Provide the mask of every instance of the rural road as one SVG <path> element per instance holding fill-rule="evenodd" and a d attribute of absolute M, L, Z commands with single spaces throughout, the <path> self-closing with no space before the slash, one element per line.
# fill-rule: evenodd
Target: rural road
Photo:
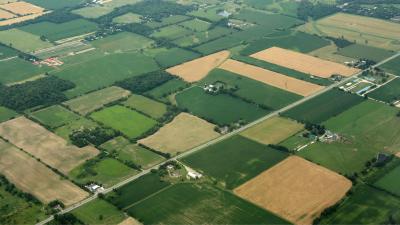
<path fill-rule="evenodd" d="M 101 193 L 106 194 L 110 192 L 114 189 L 118 188 L 130 182 L 135 180 L 144 175 L 149 173 L 153 169 L 157 169 L 161 165 L 169 161 L 177 160 L 184 157 L 194 153 L 200 150 L 209 146 L 217 143 L 229 138 L 245 130 L 270 118 L 278 115 L 283 112 L 293 108 L 332 89 L 341 86 L 345 84 L 355 77 L 361 74 L 364 71 L 360 71 L 360 72 L 348 77 L 337 83 L 334 83 L 322 90 L 293 103 L 283 108 L 273 112 L 236 130 L 205 143 L 189 150 L 168 160 L 154 166 L 148 169 L 142 171 L 138 174 L 131 177 L 109 188 L 106 189 Z M 59 214 L 67 213 L 79 207 L 96 199 L 98 194 L 95 194 L 61 211 Z M 371 67 L 377 67 L 399 56 L 400 56 L 400 51 L 394 55 L 376 64 Z M 55 217 L 51 216 L 50 217 L 36 224 L 37 225 L 43 225 L 51 221 Z"/>

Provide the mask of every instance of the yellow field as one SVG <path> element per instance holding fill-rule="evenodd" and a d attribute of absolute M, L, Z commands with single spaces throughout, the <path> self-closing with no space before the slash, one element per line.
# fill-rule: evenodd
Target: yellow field
<path fill-rule="evenodd" d="M 9 19 L 15 17 L 15 15 L 7 11 L 0 9 L 0 19 Z"/>
<path fill-rule="evenodd" d="M 0 174 L 4 174 L 8 179 L 20 189 L 35 196 L 41 201 L 48 204 L 49 202 L 57 199 L 63 202 L 67 206 L 82 200 L 88 196 L 88 193 L 82 190 L 69 181 L 62 178 L 44 165 L 27 154 L 5 142 L 0 139 Z"/>
<path fill-rule="evenodd" d="M 271 48 L 255 53 L 251 57 L 295 70 L 305 73 L 324 78 L 328 78 L 335 74 L 339 74 L 346 77 L 350 76 L 358 72 L 360 70 L 353 68 L 349 67 L 341 64 L 329 61 L 320 59 L 316 57 L 304 54 L 289 50 L 276 47 L 271 47 Z"/>
<path fill-rule="evenodd" d="M 268 145 L 269 144 L 277 144 L 291 136 L 299 132 L 304 129 L 304 125 L 292 120 L 277 116 L 272 118 L 271 118 L 260 123 L 242 132 L 240 135 L 261 143 Z"/>
<path fill-rule="evenodd" d="M 18 1 L 20 2 L 13 2 L 6 4 L 0 5 L 0 8 L 4 9 L 11 12 L 15 14 L 22 15 L 20 16 L 26 15 L 42 13 L 45 9 L 41 7 L 22 1 Z"/>
<path fill-rule="evenodd" d="M 237 188 L 233 191 L 241 197 L 280 216 L 297 225 L 311 225 L 313 220 L 319 216 L 323 210 L 333 205 L 343 198 L 352 185 L 351 181 L 342 176 L 322 167 L 296 156 L 291 156 L 268 170 Z"/>
<path fill-rule="evenodd" d="M 358 43 L 383 48 L 390 50 L 400 50 L 400 24 L 384 20 L 342 13 L 338 13 L 331 16 L 316 21 L 310 22 L 300 27 L 299 30 L 306 32 L 323 36 L 329 36 L 339 38 L 343 37 L 350 41 L 355 41 Z"/>
<path fill-rule="evenodd" d="M 140 222 L 131 217 L 126 218 L 125 220 L 118 224 L 119 225 L 142 225 Z"/>
<path fill-rule="evenodd" d="M 34 19 L 50 12 L 42 12 L 44 13 L 39 13 L 23 16 L 9 19 L 1 21 L 0 22 L 0 26 L 5 26 L 14 24 L 19 23 L 25 21 Z"/>
<path fill-rule="evenodd" d="M 91 146 L 80 148 L 69 144 L 62 138 L 50 132 L 41 126 L 24 117 L 20 117 L 0 124 L 0 135 L 14 145 L 22 149 L 35 157 L 40 159 L 41 161 L 67 175 L 70 171 L 87 160 L 97 155 L 99 151 Z"/>
<path fill-rule="evenodd" d="M 164 126 L 156 133 L 146 138 L 138 141 L 142 144 L 158 151 L 168 153 L 175 154 L 179 152 L 183 152 L 199 145 L 206 142 L 219 136 L 219 133 L 215 132 L 214 127 L 216 126 L 204 120 L 186 113 L 182 113 L 175 117 L 173 121 L 168 124 Z"/>
<path fill-rule="evenodd" d="M 216 53 L 200 58 L 178 65 L 168 69 L 166 71 L 176 76 L 180 77 L 184 80 L 188 82 L 195 82 L 200 80 L 206 76 L 209 72 L 223 63 L 230 55 L 230 51 L 222 51 L 217 53 Z"/>
<path fill-rule="evenodd" d="M 253 79 L 275 87 L 294 93 L 304 96 L 310 95 L 318 91 L 323 89 L 324 87 L 304 81 L 300 80 L 287 76 L 268 70 L 262 68 L 247 64 L 237 61 L 229 59 L 223 63 L 220 67 L 222 69 Z"/>

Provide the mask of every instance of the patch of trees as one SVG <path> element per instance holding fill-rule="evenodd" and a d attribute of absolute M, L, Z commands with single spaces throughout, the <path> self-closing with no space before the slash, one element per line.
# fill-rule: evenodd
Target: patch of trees
<path fill-rule="evenodd" d="M 311 2 L 307 0 L 303 1 L 301 1 L 297 10 L 297 17 L 303 20 L 308 20 L 308 18 L 317 19 L 333 14 L 340 11 L 340 9 L 333 4 L 326 4 L 318 2 L 319 3 L 314 4 Z"/>
<path fill-rule="evenodd" d="M 287 147 L 279 145 L 271 144 L 269 144 L 268 147 L 269 147 L 276 150 L 289 153 L 292 151 L 287 148 Z"/>
<path fill-rule="evenodd" d="M 145 36 L 148 36 L 153 32 L 151 28 L 143 24 L 133 23 L 132 24 L 128 24 L 121 27 L 121 29 L 122 29 L 126 31 L 131 32 Z"/>
<path fill-rule="evenodd" d="M 172 15 L 183 15 L 195 9 L 194 6 L 187 6 L 178 4 L 173 2 L 158 0 L 145 0 L 147 1 L 142 1 L 133 5 L 131 12 L 132 12 L 143 15 L 144 17 L 158 21 L 159 21 L 163 18 L 168 17 Z"/>
<path fill-rule="evenodd" d="M 92 129 L 86 128 L 85 128 L 78 130 L 72 132 L 69 136 L 70 139 L 73 144 L 79 147 L 84 147 L 90 144 L 92 144 L 96 146 L 98 146 L 106 142 L 119 135 L 120 135 L 120 133 L 111 129 L 108 129 L 100 127 L 97 127 Z"/>
<path fill-rule="evenodd" d="M 341 4 L 347 3 L 347 5 L 343 7 L 343 11 L 354 14 L 372 17 L 384 19 L 390 19 L 400 15 L 400 8 L 390 4 L 397 4 L 400 2 L 397 0 L 356 0 L 350 1 L 346 0 L 342 0 L 338 2 Z"/>
<path fill-rule="evenodd" d="M 71 213 L 67 213 L 63 214 L 59 214 L 54 215 L 54 219 L 48 224 L 53 225 L 72 225 L 81 224 L 83 225 L 84 223 L 82 222 Z"/>
<path fill-rule="evenodd" d="M 12 195 L 25 199 L 25 200 L 34 204 L 41 204 L 41 202 L 35 197 L 29 193 L 26 193 L 18 189 L 15 185 L 8 181 L 8 180 L 5 176 L 0 174 L 0 187 L 3 187 L 5 191 L 6 191 Z"/>
<path fill-rule="evenodd" d="M 335 45 L 340 48 L 343 48 L 351 45 L 354 44 L 354 43 L 345 39 L 343 38 L 345 37 L 338 38 L 330 37 L 326 37 L 326 39 L 328 39 L 334 42 Z"/>
<path fill-rule="evenodd" d="M 47 77 L 33 81 L 28 82 L 21 84 L 14 85 L 9 87 L 5 86 L 0 86 L 0 105 L 13 109 L 17 111 L 21 111 L 37 106 L 41 105 L 46 106 L 56 104 L 61 102 L 67 100 L 67 98 L 63 92 L 67 90 L 75 87 L 75 84 L 69 81 L 63 80 L 57 77 L 53 76 L 47 76 Z"/>
<path fill-rule="evenodd" d="M 325 134 L 326 128 L 325 130 L 325 126 L 317 124 L 307 123 L 305 125 L 305 129 L 311 133 L 312 134 L 316 136 L 319 136 Z"/>
<path fill-rule="evenodd" d="M 137 94 L 141 94 L 154 88 L 174 78 L 172 75 L 164 71 L 154 71 L 156 72 L 151 72 L 143 75 L 137 76 L 120 81 L 116 83 L 116 85 L 122 88 L 132 91 L 132 92 Z"/>

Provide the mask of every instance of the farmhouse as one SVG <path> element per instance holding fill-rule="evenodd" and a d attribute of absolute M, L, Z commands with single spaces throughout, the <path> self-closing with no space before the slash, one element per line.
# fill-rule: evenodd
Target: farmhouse
<path fill-rule="evenodd" d="M 95 193 L 99 193 L 105 190 L 104 189 L 102 186 L 93 183 L 85 186 L 90 192 Z"/>

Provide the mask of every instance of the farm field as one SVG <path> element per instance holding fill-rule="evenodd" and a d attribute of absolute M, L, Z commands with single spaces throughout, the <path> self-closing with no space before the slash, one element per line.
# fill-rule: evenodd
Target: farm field
<path fill-rule="evenodd" d="M 169 95 L 177 92 L 180 90 L 182 90 L 188 86 L 188 83 L 185 82 L 181 79 L 176 78 L 168 81 L 165 83 L 145 93 L 145 94 L 157 99 L 162 100 Z"/>
<path fill-rule="evenodd" d="M 82 115 L 87 115 L 87 114 L 103 107 L 107 104 L 116 101 L 120 99 L 127 98 L 130 94 L 130 92 L 119 87 L 113 86 L 107 88 L 96 91 L 68 101 L 63 103 L 66 106 L 72 110 Z"/>
<path fill-rule="evenodd" d="M 230 190 L 240 185 L 261 173 L 263 171 L 273 166 L 287 157 L 289 154 L 275 150 L 264 145 L 241 136 L 235 136 L 228 139 L 208 147 L 203 150 L 190 155 L 182 159 L 182 161 L 191 167 L 215 178 Z"/>
<path fill-rule="evenodd" d="M 227 35 L 212 41 L 206 42 L 193 48 L 195 50 L 205 55 L 214 53 L 226 50 L 237 46 L 241 44 L 241 38 L 236 37 L 233 35 Z"/>
<path fill-rule="evenodd" d="M 88 19 L 95 19 L 105 15 L 112 12 L 113 10 L 114 9 L 110 7 L 96 6 L 89 6 L 87 7 L 81 8 L 71 11 L 73 13 L 81 16 Z"/>
<path fill-rule="evenodd" d="M 394 79 L 394 80 L 387 84 L 369 93 L 368 94 L 369 97 L 382 101 L 389 103 L 391 103 L 395 101 L 400 99 L 400 79 Z"/>
<path fill-rule="evenodd" d="M 328 36 L 336 38 L 343 37 L 348 40 L 354 42 L 366 44 L 370 46 L 387 49 L 388 50 L 400 50 L 400 44 L 398 41 L 400 38 L 400 25 L 396 23 L 378 19 L 361 16 L 342 13 L 338 13 L 333 15 L 326 17 L 316 21 L 312 21 L 298 28 L 299 30 L 313 34 L 316 34 L 322 36 Z"/>
<path fill-rule="evenodd" d="M 153 45 L 154 41 L 150 39 L 140 35 L 134 33 L 128 32 L 121 32 L 116 34 L 105 37 L 91 42 L 91 45 L 105 52 L 112 53 L 125 52 L 136 51 L 142 49 L 147 48 Z"/>
<path fill-rule="evenodd" d="M 193 32 L 188 29 L 186 29 L 177 25 L 169 25 L 171 26 L 163 27 L 155 31 L 151 36 L 151 37 L 156 38 L 164 38 L 169 40 L 173 40 L 190 34 Z"/>
<path fill-rule="evenodd" d="M 196 19 L 185 21 L 178 24 L 190 30 L 197 32 L 199 32 L 208 30 L 211 24 L 209 22 L 202 20 L 196 18 Z"/>
<path fill-rule="evenodd" d="M 0 72 L 2 75 L 0 78 L 0 83 L 5 84 L 3 85 L 8 85 L 24 81 L 32 78 L 36 76 L 42 75 L 46 72 L 50 70 L 50 67 L 33 65 L 32 63 L 19 58 L 15 58 L 10 60 L 0 62 Z"/>
<path fill-rule="evenodd" d="M 121 132 L 129 138 L 136 138 L 142 135 L 154 127 L 157 123 L 156 121 L 137 112 L 129 109 L 125 107 L 117 105 L 100 110 L 91 114 L 90 117 L 106 126 L 110 127 Z"/>
<path fill-rule="evenodd" d="M 46 1 L 38 0 L 27 0 L 25 1 L 35 5 L 40 6 L 47 9 L 58 9 L 66 7 L 70 7 L 78 5 L 82 3 L 84 1 L 82 0 L 72 0 L 64 1 L 60 2 L 56 0 L 50 0 Z M 10 0 L 6 0 L 8 1 Z"/>
<path fill-rule="evenodd" d="M 195 82 L 200 80 L 206 76 L 209 72 L 220 65 L 226 60 L 227 60 L 230 55 L 230 51 L 223 51 L 216 53 L 200 58 L 184 63 L 168 69 L 166 71 L 170 73 L 179 77 L 188 82 Z"/>
<path fill-rule="evenodd" d="M 291 118 L 301 122 L 320 123 L 325 121 L 332 117 L 336 116 L 350 108 L 362 102 L 364 98 L 352 94 L 346 93 L 337 89 L 333 89 L 325 93 L 283 113 L 283 116 Z"/>
<path fill-rule="evenodd" d="M 0 107 L 0 123 L 4 122 L 17 116 L 19 116 L 17 115 L 19 114 L 14 111 L 5 107 L 1 106 Z"/>
<path fill-rule="evenodd" d="M 53 46 L 51 43 L 40 40 L 40 36 L 34 35 L 28 32 L 27 32 L 20 30 L 14 28 L 14 29 L 0 31 L 0 43 L 5 44 L 3 45 L 13 46 L 13 48 L 17 49 L 23 52 L 33 52 L 40 49 L 51 47 Z"/>
<path fill-rule="evenodd" d="M 208 41 L 214 40 L 223 36 L 228 35 L 235 32 L 234 31 L 234 30 L 223 27 L 217 26 L 217 27 L 209 29 L 210 30 L 199 32 L 197 32 L 190 35 L 179 38 L 173 41 L 174 44 L 176 44 L 181 47 L 187 47 L 197 45 L 204 43 Z"/>
<path fill-rule="evenodd" d="M 12 2 L 5 4 L 0 5 L 0 8 L 11 12 L 15 14 L 21 15 L 34 14 L 40 13 L 44 11 L 44 9 L 40 7 L 27 2 L 22 1 L 18 1 L 16 2 Z"/>
<path fill-rule="evenodd" d="M 392 170 L 383 177 L 377 181 L 374 185 L 382 189 L 394 194 L 398 196 L 400 196 L 400 184 L 399 179 L 397 179 L 400 175 L 400 166 L 398 166 Z"/>
<path fill-rule="evenodd" d="M 394 54 L 394 52 L 387 50 L 370 46 L 358 44 L 353 44 L 344 48 L 339 48 L 338 52 L 337 53 L 344 56 L 356 59 L 365 58 L 372 60 L 376 62 L 379 62 L 389 57 Z"/>
<path fill-rule="evenodd" d="M 304 125 L 292 120 L 276 116 L 278 117 L 273 117 L 258 124 L 240 133 L 243 136 L 266 145 L 271 144 L 277 144 L 291 136 L 299 132 L 304 129 Z"/>
<path fill-rule="evenodd" d="M 135 110 L 151 117 L 155 119 L 159 119 L 163 117 L 167 112 L 167 106 L 164 104 L 151 99 L 140 95 L 138 95 L 132 94 L 126 101 L 122 102 L 123 105 L 127 107 L 135 109 Z"/>
<path fill-rule="evenodd" d="M 398 57 L 382 65 L 381 68 L 382 68 L 386 71 L 392 73 L 397 76 L 400 76 L 400 68 L 399 70 L 400 62 L 400 57 Z"/>
<path fill-rule="evenodd" d="M 81 117 L 80 116 L 70 111 L 63 107 L 58 105 L 54 105 L 34 112 L 30 114 L 34 119 L 38 121 L 43 125 L 52 129 L 65 125 L 71 122 L 72 121 L 77 120 Z"/>
<path fill-rule="evenodd" d="M 199 87 L 193 87 L 182 92 L 176 95 L 176 100 L 180 108 L 187 109 L 191 113 L 218 125 L 226 125 L 242 120 L 246 122 L 250 122 L 267 114 L 268 111 L 256 106 L 256 105 L 248 103 L 240 99 L 224 94 L 213 95 L 205 93 L 203 89 Z M 228 113 L 226 112 L 236 112 L 234 113 Z"/>
<path fill-rule="evenodd" d="M 6 59 L 12 57 L 17 56 L 18 52 L 16 50 L 6 46 L 0 45 L 0 60 Z"/>
<path fill-rule="evenodd" d="M 234 15 L 234 18 L 248 22 L 261 25 L 263 26 L 263 29 L 268 29 L 271 33 L 275 30 L 289 28 L 303 23 L 302 21 L 293 17 L 291 17 L 279 14 L 268 13 L 264 13 L 264 11 L 252 10 L 246 9 L 242 9 L 238 14 Z"/>
<path fill-rule="evenodd" d="M 98 150 L 90 146 L 82 148 L 78 148 L 72 145 L 68 145 L 68 143 L 60 137 L 50 132 L 41 126 L 24 117 L 20 117 L 0 124 L 0 136 L 7 140 L 19 148 L 20 148 L 37 158 L 38 158 L 43 162 L 64 174 L 68 174 L 72 169 L 81 164 L 86 160 L 96 156 L 99 152 Z"/>
<path fill-rule="evenodd" d="M 298 95 L 307 96 L 319 91 L 323 89 L 323 87 L 315 84 L 310 83 L 287 76 L 271 71 L 258 67 L 248 64 L 243 63 L 238 61 L 229 59 L 222 64 L 219 68 L 250 78 L 281 89 Z"/>
<path fill-rule="evenodd" d="M 140 15 L 133 13 L 130 12 L 120 16 L 113 18 L 112 22 L 119 24 L 125 24 L 138 23 L 142 22 L 141 15 Z"/>
<path fill-rule="evenodd" d="M 164 27 L 170 25 L 177 24 L 184 21 L 192 19 L 190 17 L 183 15 L 171 15 L 173 16 L 166 17 L 161 19 L 161 21 L 150 21 L 145 23 L 145 25 L 153 29 L 159 28 L 160 27 Z"/>
<path fill-rule="evenodd" d="M 333 75 L 337 74 L 348 77 L 360 71 L 357 69 L 348 67 L 344 65 L 321 59 L 308 55 L 276 47 L 273 47 L 251 55 L 251 57 L 269 62 L 275 64 L 299 71 L 305 73 L 324 78 L 328 78 Z"/>
<path fill-rule="evenodd" d="M 66 205 L 70 205 L 84 199 L 88 194 L 69 181 L 61 178 L 58 174 L 55 173 L 40 162 L 2 140 L 0 140 L 0 172 L 4 175 L 21 190 L 32 194 L 45 204 L 49 203 L 51 201 L 58 199 Z"/>
<path fill-rule="evenodd" d="M 153 135 L 139 141 L 139 143 L 146 146 L 161 152 L 168 153 L 173 155 L 178 154 L 185 151 L 218 137 L 220 134 L 214 131 L 215 125 L 189 114 L 185 113 L 182 113 L 177 116 L 168 124 L 167 124 L 154 134 Z"/>
<path fill-rule="evenodd" d="M 218 11 L 222 9 L 221 7 L 209 7 L 211 8 L 203 9 L 198 9 L 197 11 L 193 11 L 188 14 L 189 15 L 194 16 L 200 18 L 207 19 L 207 20 L 215 22 L 220 20 L 224 18 L 222 17 L 224 16 L 218 15 Z"/>
<path fill-rule="evenodd" d="M 180 64 L 189 61 L 193 60 L 199 57 L 200 57 L 200 55 L 191 51 L 179 48 L 171 48 L 163 52 L 161 52 L 155 56 L 155 60 L 164 68 L 166 68 Z"/>
<path fill-rule="evenodd" d="M 352 185 L 351 181 L 342 176 L 322 167 L 295 156 L 291 156 L 270 169 L 242 185 L 234 190 L 235 194 L 268 210 L 290 221 L 295 224 L 306 225 L 310 225 L 325 209 L 334 205 L 343 198 Z"/>
<path fill-rule="evenodd" d="M 97 123 L 83 117 L 81 117 L 77 120 L 71 121 L 69 123 L 55 129 L 54 132 L 57 135 L 61 137 L 69 143 L 71 142 L 69 136 L 74 131 L 85 128 L 91 129 L 99 126 Z"/>
<path fill-rule="evenodd" d="M 71 213 L 77 217 L 81 221 L 86 224 L 100 224 L 104 225 L 111 224 L 117 224 L 121 222 L 125 219 L 125 215 L 114 206 L 101 199 L 98 199 L 91 202 L 72 211 Z"/>

